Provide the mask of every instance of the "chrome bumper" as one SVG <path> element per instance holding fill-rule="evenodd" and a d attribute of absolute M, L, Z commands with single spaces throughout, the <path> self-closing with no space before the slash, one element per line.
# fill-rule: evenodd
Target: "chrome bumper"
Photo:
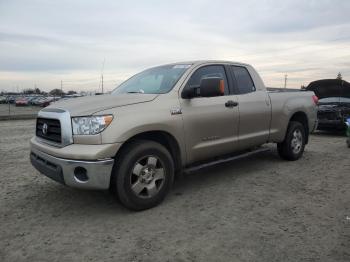
<path fill-rule="evenodd" d="M 110 179 L 114 161 L 114 159 L 110 159 L 91 161 L 85 161 L 73 160 L 58 158 L 42 152 L 32 147 L 30 155 L 30 159 L 32 164 L 39 172 L 56 181 L 71 187 L 86 189 L 108 189 L 110 184 Z"/>

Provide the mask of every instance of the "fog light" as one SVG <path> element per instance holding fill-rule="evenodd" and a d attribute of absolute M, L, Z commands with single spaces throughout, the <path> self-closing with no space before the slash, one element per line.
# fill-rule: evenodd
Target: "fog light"
<path fill-rule="evenodd" d="M 74 170 L 74 175 L 75 179 L 79 182 L 87 182 L 89 178 L 88 178 L 87 174 L 87 170 L 83 167 L 76 167 Z"/>

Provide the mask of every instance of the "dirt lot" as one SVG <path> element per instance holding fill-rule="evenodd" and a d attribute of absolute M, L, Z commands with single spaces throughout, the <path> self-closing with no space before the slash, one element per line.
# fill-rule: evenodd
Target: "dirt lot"
<path fill-rule="evenodd" d="M 350 261 L 350 149 L 345 147 L 345 137 L 323 134 L 313 135 L 303 158 L 296 162 L 286 162 L 279 159 L 274 147 L 269 151 L 245 159 L 198 171 L 178 180 L 169 196 L 161 206 L 137 214 L 121 207 L 108 192 L 84 191 L 64 187 L 37 173 L 28 162 L 29 148 L 28 141 L 34 131 L 34 120 L 21 121 L 4 121 L 0 123 L 0 261 L 216 261 Z"/>

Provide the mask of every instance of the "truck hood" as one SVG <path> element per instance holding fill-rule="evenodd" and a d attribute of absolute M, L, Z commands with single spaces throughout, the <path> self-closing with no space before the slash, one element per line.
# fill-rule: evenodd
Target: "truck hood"
<path fill-rule="evenodd" d="M 140 103 L 148 102 L 153 100 L 159 95 L 155 94 L 123 94 L 113 95 L 109 94 L 109 95 L 90 96 L 78 98 L 73 98 L 56 102 L 51 104 L 48 108 L 59 108 L 64 109 L 69 111 L 71 116 L 80 116 L 91 115 L 104 110 L 124 106 Z"/>

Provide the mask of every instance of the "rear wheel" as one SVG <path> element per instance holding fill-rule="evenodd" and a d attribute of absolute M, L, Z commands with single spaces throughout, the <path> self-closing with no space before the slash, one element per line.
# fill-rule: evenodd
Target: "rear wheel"
<path fill-rule="evenodd" d="M 299 159 L 303 154 L 305 146 L 306 138 L 306 134 L 304 126 L 299 122 L 291 121 L 289 124 L 287 132 L 285 139 L 282 143 L 278 143 L 277 146 L 278 152 L 281 158 L 292 161 Z"/>
<path fill-rule="evenodd" d="M 112 186 L 122 204 L 126 207 L 132 210 L 144 210 L 155 206 L 162 202 L 169 191 L 173 182 L 174 176 L 174 165 L 172 157 L 166 148 L 160 144 L 152 141 L 138 140 L 133 142 L 123 149 L 116 162 L 113 172 Z"/>

